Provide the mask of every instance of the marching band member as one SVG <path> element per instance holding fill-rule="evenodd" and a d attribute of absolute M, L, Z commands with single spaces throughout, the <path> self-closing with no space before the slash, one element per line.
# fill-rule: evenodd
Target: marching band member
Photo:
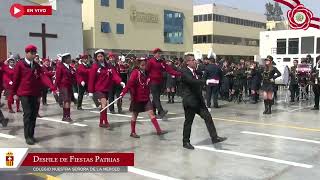
<path fill-rule="evenodd" d="M 320 80 L 319 76 L 320 77 L 319 73 L 320 67 L 320 56 L 317 56 L 316 61 L 316 66 L 313 68 L 312 73 L 313 76 L 312 81 L 314 95 L 314 99 L 315 103 L 314 108 L 311 109 L 313 110 L 319 110 L 319 105 L 320 89 Z"/>
<path fill-rule="evenodd" d="M 261 84 L 261 73 L 260 73 L 256 62 L 252 62 L 250 68 L 249 72 L 248 72 L 247 76 L 249 80 L 249 87 L 251 95 L 251 103 L 253 104 L 257 104 L 259 99 L 259 91 Z"/>
<path fill-rule="evenodd" d="M 78 86 L 78 100 L 77 109 L 79 110 L 83 110 L 82 108 L 82 104 L 84 93 L 87 91 L 88 87 L 88 83 L 89 77 L 90 67 L 88 63 L 88 55 L 82 55 L 80 61 L 79 59 L 79 64 L 77 69 L 76 72 L 76 78 Z"/>
<path fill-rule="evenodd" d="M 12 104 L 14 104 L 14 95 L 12 91 L 13 80 L 14 72 L 15 61 L 13 58 L 9 58 L 7 61 L 8 65 L 3 66 L 3 72 L 4 72 L 3 76 L 4 86 L 6 90 L 7 97 L 7 101 L 9 113 L 15 113 L 12 108 Z M 16 102 L 16 110 L 17 112 L 21 112 L 20 109 L 20 101 L 17 97 Z"/>
<path fill-rule="evenodd" d="M 174 70 L 164 62 L 161 58 L 161 54 L 162 50 L 159 48 L 157 48 L 153 50 L 154 57 L 152 57 L 149 61 L 148 59 L 147 67 L 146 71 L 149 73 L 151 88 L 152 98 L 153 96 L 152 102 L 155 109 L 153 111 L 158 110 L 159 118 L 163 118 L 168 112 L 167 110 L 164 110 L 161 104 L 160 97 L 162 88 L 163 80 L 163 72 L 167 71 L 170 75 L 177 76 L 175 77 L 181 76 L 181 73 Z"/>
<path fill-rule="evenodd" d="M 166 81 L 166 86 L 168 97 L 168 101 L 167 103 L 169 104 L 174 103 L 174 99 L 176 90 L 177 81 L 175 76 L 173 75 L 168 74 L 170 73 L 166 73 L 167 76 Z M 168 60 L 168 63 L 167 61 L 168 66 L 171 66 L 171 68 L 175 69 L 174 64 L 173 66 L 173 62 L 172 60 Z"/>
<path fill-rule="evenodd" d="M 36 120 L 39 108 L 37 107 L 39 106 L 38 99 L 41 95 L 41 89 L 39 88 L 43 85 L 50 87 L 51 91 L 55 93 L 56 89 L 51 82 L 49 78 L 45 76 L 40 65 L 34 61 L 37 50 L 36 46 L 32 45 L 28 45 L 25 49 L 26 57 L 18 62 L 15 67 L 14 74 L 12 91 L 15 96 L 16 94 L 20 98 L 23 110 L 24 132 L 25 139 L 27 144 L 31 145 L 35 144 L 36 141 L 34 137 L 34 131 L 36 123 Z"/>
<path fill-rule="evenodd" d="M 63 103 L 63 116 L 62 121 L 64 121 L 71 122 L 72 120 L 70 116 L 70 109 L 71 101 L 73 93 L 72 87 L 75 80 L 75 73 L 74 69 L 70 66 L 71 62 L 71 57 L 70 53 L 66 53 L 61 55 L 62 61 L 57 65 L 56 74 L 56 78 L 55 82 L 56 86 L 59 90 L 59 96 L 60 96 Z"/>
<path fill-rule="evenodd" d="M 89 96 L 92 97 L 93 95 L 100 101 L 101 105 L 101 110 L 105 108 L 107 106 L 108 94 L 108 93 L 113 85 L 114 84 L 118 85 L 119 83 L 123 88 L 126 85 L 122 82 L 120 77 L 116 71 L 111 65 L 106 62 L 105 57 L 105 51 L 101 49 L 95 52 L 94 57 L 96 62 L 93 65 L 90 70 L 89 75 L 89 82 L 88 86 Z M 99 127 L 110 129 L 110 125 L 107 118 L 107 111 L 106 109 L 101 112 L 100 113 L 100 122 Z"/>
<path fill-rule="evenodd" d="M 271 114 L 271 108 L 273 104 L 273 94 L 275 90 L 275 79 L 281 76 L 281 74 L 277 68 L 272 65 L 272 59 L 267 58 L 266 60 L 265 58 L 265 68 L 263 74 L 263 84 L 261 90 L 262 88 L 264 98 L 265 110 L 263 113 L 264 114 Z"/>
<path fill-rule="evenodd" d="M 290 80 L 289 91 L 290 89 L 291 101 L 289 102 L 295 102 L 295 98 L 298 97 L 299 97 L 299 88 L 297 76 L 297 72 L 298 60 L 294 60 L 293 62 L 294 66 L 291 67 L 289 72 Z"/>
<path fill-rule="evenodd" d="M 146 70 L 146 60 L 143 58 L 137 60 L 137 68 L 132 71 L 131 75 L 126 87 L 122 90 L 121 97 L 123 97 L 130 90 L 131 98 L 130 110 L 132 113 L 131 128 L 131 132 L 130 136 L 134 138 L 141 138 L 139 137 L 141 136 L 137 135 L 135 127 L 136 127 L 136 121 L 139 113 L 144 112 L 148 112 L 150 119 L 156 130 L 158 135 L 162 135 L 168 132 L 162 131 L 160 127 L 153 111 L 153 107 L 150 100 L 150 78 L 147 73 Z"/>

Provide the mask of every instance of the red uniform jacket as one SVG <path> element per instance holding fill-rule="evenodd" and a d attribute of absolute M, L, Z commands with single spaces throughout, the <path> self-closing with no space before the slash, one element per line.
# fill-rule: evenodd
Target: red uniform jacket
<path fill-rule="evenodd" d="M 52 67 L 50 65 L 49 67 L 43 66 L 42 69 L 43 70 L 45 75 L 48 76 L 52 81 L 54 74 L 55 76 L 55 72 L 54 72 Z"/>
<path fill-rule="evenodd" d="M 19 61 L 16 65 L 14 69 L 14 73 L 12 90 L 14 95 L 16 94 L 19 96 L 41 96 L 41 87 L 44 85 L 48 87 L 53 91 L 57 90 L 56 89 L 53 85 L 50 80 L 44 73 L 41 67 L 38 63 L 34 62 L 33 63 L 33 67 L 31 68 L 29 64 L 28 64 L 24 59 Z"/>
<path fill-rule="evenodd" d="M 128 82 L 126 87 L 124 88 L 122 92 L 124 96 L 130 89 L 131 99 L 132 101 L 137 102 L 146 102 L 150 100 L 150 79 L 147 75 L 143 73 L 139 70 L 138 69 L 134 69 L 131 74 Z"/>
<path fill-rule="evenodd" d="M 56 73 L 56 77 L 55 81 L 56 87 L 60 88 L 59 89 L 63 88 L 72 89 L 72 85 L 74 84 L 75 78 L 75 73 L 74 69 L 70 66 L 69 65 L 69 70 L 63 63 L 59 63 L 57 66 Z"/>
<path fill-rule="evenodd" d="M 12 83 L 10 86 L 10 81 L 14 82 L 13 81 L 14 73 L 14 68 L 10 68 L 8 65 L 4 65 L 2 66 L 3 74 L 3 85 L 5 89 L 10 90 L 11 90 L 12 86 Z"/>
<path fill-rule="evenodd" d="M 81 65 L 80 63 L 76 72 L 77 84 L 81 84 L 82 80 L 83 82 L 84 80 L 85 84 L 88 84 L 89 79 L 89 75 L 90 69 L 88 65 L 85 65 L 81 63 Z"/>
<path fill-rule="evenodd" d="M 121 79 L 114 67 L 113 67 L 109 64 L 105 63 L 105 67 L 104 67 L 98 63 L 94 63 L 90 70 L 89 77 L 88 89 L 89 93 L 99 92 L 103 92 L 105 93 L 109 91 L 111 87 L 115 84 L 117 84 L 117 85 L 121 83 Z"/>
<path fill-rule="evenodd" d="M 155 59 L 154 57 L 149 60 L 148 59 L 147 66 L 147 71 L 151 80 L 151 84 L 161 84 L 163 80 L 163 72 L 165 71 L 169 73 L 170 75 L 177 76 L 181 76 L 181 73 L 176 71 L 171 67 L 167 65 L 164 61 Z"/>

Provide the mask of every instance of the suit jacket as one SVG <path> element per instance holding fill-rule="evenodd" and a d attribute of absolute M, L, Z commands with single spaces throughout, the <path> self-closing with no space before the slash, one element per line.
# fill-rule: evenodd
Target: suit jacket
<path fill-rule="evenodd" d="M 182 88 L 183 106 L 197 109 L 201 107 L 201 108 L 205 108 L 206 107 L 204 99 L 202 93 L 202 88 L 206 81 L 202 79 L 196 79 L 196 77 L 194 77 L 192 71 L 186 67 L 181 69 L 182 74 L 181 81 Z"/>

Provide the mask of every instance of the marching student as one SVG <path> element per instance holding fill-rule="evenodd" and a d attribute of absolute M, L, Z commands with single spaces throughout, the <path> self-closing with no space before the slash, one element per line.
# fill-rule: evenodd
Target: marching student
<path fill-rule="evenodd" d="M 42 60 L 43 64 L 42 69 L 43 70 L 45 75 L 52 81 L 50 82 L 53 82 L 53 78 L 55 75 L 55 71 L 53 69 L 50 65 L 50 60 L 48 59 L 44 59 Z M 45 106 L 49 105 L 47 104 L 47 100 L 48 88 L 44 87 L 42 91 L 42 104 Z"/>
<path fill-rule="evenodd" d="M 120 77 L 116 71 L 111 65 L 106 62 L 105 57 L 105 51 L 102 49 L 98 50 L 94 53 L 95 62 L 92 66 L 89 73 L 89 80 L 88 87 L 89 95 L 90 97 L 95 96 L 96 99 L 99 99 L 101 106 L 101 111 L 103 108 L 104 110 L 100 113 L 100 122 L 99 127 L 110 129 L 110 125 L 107 118 L 107 110 L 108 109 L 104 109 L 107 106 L 108 94 L 110 90 L 111 87 L 115 84 L 115 85 L 119 85 L 120 84 L 123 88 L 126 85 L 122 82 Z"/>
<path fill-rule="evenodd" d="M 272 114 L 272 112 L 271 108 L 273 104 L 273 97 L 275 90 L 276 86 L 275 85 L 275 79 L 281 76 L 281 74 L 277 68 L 273 66 L 272 61 L 272 59 L 268 58 L 266 59 L 265 60 L 265 67 L 264 71 L 262 75 L 262 81 L 263 83 L 261 89 L 263 92 L 265 108 L 265 112 L 264 110 L 263 114 Z"/>
<path fill-rule="evenodd" d="M 34 133 L 38 111 L 38 105 L 39 107 L 38 99 L 41 95 L 41 89 L 39 88 L 43 85 L 50 87 L 51 91 L 55 93 L 56 89 L 51 82 L 49 78 L 45 76 L 40 65 L 34 61 L 37 51 L 37 47 L 33 45 L 28 45 L 25 49 L 26 57 L 18 62 L 15 67 L 13 80 L 12 93 L 20 98 L 23 110 L 24 132 L 25 140 L 26 138 L 26 143 L 30 145 L 35 145 L 36 141 L 34 137 Z"/>
<path fill-rule="evenodd" d="M 3 79 L 5 90 L 6 90 L 7 102 L 9 113 L 15 113 L 12 108 L 12 104 L 14 104 L 14 95 L 12 91 L 13 80 L 14 72 L 15 61 L 13 58 L 9 58 L 7 61 L 8 65 L 4 65 L 3 68 Z M 20 107 L 20 101 L 17 97 L 16 100 L 16 110 L 17 112 L 21 112 Z"/>
<path fill-rule="evenodd" d="M 82 108 L 82 104 L 84 93 L 87 91 L 88 87 L 88 81 L 89 77 L 90 67 L 88 63 L 88 55 L 82 55 L 80 61 L 79 59 L 79 64 L 77 69 L 76 72 L 76 76 L 78 87 L 78 100 L 77 109 L 79 110 L 83 110 Z"/>
<path fill-rule="evenodd" d="M 177 77 L 181 76 L 181 73 L 174 70 L 168 65 L 165 62 L 161 56 L 162 50 L 159 48 L 157 48 L 153 50 L 154 58 L 153 56 L 150 60 L 149 59 L 147 64 L 146 71 L 149 73 L 152 97 L 153 97 L 152 102 L 155 109 L 153 111 L 158 110 L 159 118 L 163 118 L 168 112 L 167 110 L 164 110 L 161 104 L 160 97 L 162 88 L 163 80 L 163 72 L 166 72 L 173 76 Z"/>
<path fill-rule="evenodd" d="M 160 127 L 153 111 L 153 107 L 151 102 L 150 99 L 150 78 L 147 73 L 146 70 L 146 60 L 143 58 L 137 60 L 137 67 L 132 71 L 126 87 L 125 87 L 120 95 L 122 98 L 130 90 L 131 98 L 130 110 L 132 113 L 131 128 L 131 132 L 130 136 L 134 138 L 141 138 L 139 137 L 141 136 L 137 135 L 135 127 L 136 127 L 136 121 L 139 113 L 144 112 L 148 112 L 150 119 L 156 130 L 158 135 L 162 135 L 167 133 L 166 131 L 162 131 Z"/>
<path fill-rule="evenodd" d="M 115 95 L 117 99 L 118 98 L 120 97 L 120 92 L 121 94 L 122 89 L 121 85 L 115 85 L 115 84 L 110 88 L 109 93 L 109 101 L 111 102 L 115 100 Z M 108 62 L 116 71 L 121 79 L 122 79 L 120 75 L 120 66 L 116 57 L 116 55 L 111 52 L 108 55 L 109 60 Z M 118 113 L 121 114 L 122 112 L 122 99 L 121 99 L 117 101 L 117 105 Z M 115 111 L 114 104 L 113 104 L 109 107 L 110 113 L 115 114 Z"/>
<path fill-rule="evenodd" d="M 64 121 L 71 122 L 72 120 L 70 116 L 70 110 L 71 100 L 73 93 L 73 89 L 72 91 L 73 84 L 75 81 L 75 73 L 74 69 L 70 66 L 71 62 L 71 57 L 70 53 L 66 53 L 61 55 L 62 60 L 60 64 L 57 65 L 56 74 L 56 78 L 55 82 L 56 86 L 59 90 L 59 97 L 60 95 L 62 102 L 63 100 L 63 116 L 62 121 Z"/>

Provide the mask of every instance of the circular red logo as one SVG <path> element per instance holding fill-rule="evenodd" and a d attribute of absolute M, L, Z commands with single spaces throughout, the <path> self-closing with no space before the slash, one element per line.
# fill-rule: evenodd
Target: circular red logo
<path fill-rule="evenodd" d="M 290 10 L 289 10 L 287 14 L 290 26 L 293 29 L 302 29 L 306 30 L 309 28 L 311 20 L 313 17 L 313 13 L 308 9 L 304 7 L 305 6 L 301 4 L 297 6 L 294 9 Z"/>
<path fill-rule="evenodd" d="M 10 9 L 10 12 L 11 16 L 16 17 L 14 18 L 19 18 L 23 16 L 24 14 L 24 6 L 23 6 L 20 4 L 13 4 Z"/>

